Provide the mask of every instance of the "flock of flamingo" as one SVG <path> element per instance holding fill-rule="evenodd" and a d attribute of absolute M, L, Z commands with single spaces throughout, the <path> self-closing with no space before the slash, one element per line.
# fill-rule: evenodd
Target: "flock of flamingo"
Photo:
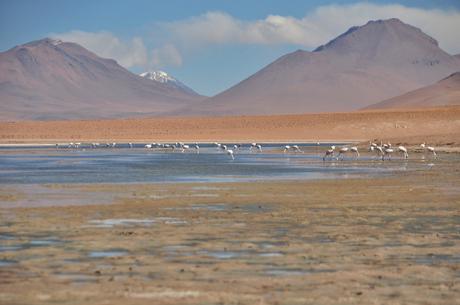
<path fill-rule="evenodd" d="M 395 153 L 399 153 L 405 159 L 409 159 L 409 156 L 407 148 L 401 145 L 396 148 L 396 149 L 392 147 L 391 143 L 382 143 L 379 145 L 370 141 L 369 147 L 369 151 L 376 154 L 378 158 L 380 158 L 384 161 L 387 156 L 387 160 L 391 160 L 392 154 Z M 357 146 L 351 147 L 343 147 L 339 148 L 337 157 L 335 157 L 337 160 L 342 159 L 346 153 L 350 152 L 354 154 L 356 158 L 360 156 Z M 326 150 L 325 154 L 323 157 L 323 162 L 328 158 L 333 160 L 336 148 L 335 146 L 331 146 L 330 149 Z M 424 143 L 419 145 L 425 151 L 427 151 L 432 154 L 434 158 L 437 158 L 437 154 L 433 146 L 428 146 Z"/>
<path fill-rule="evenodd" d="M 396 153 L 400 154 L 404 159 L 408 159 L 409 156 L 407 148 L 403 146 L 394 147 L 389 143 L 382 143 L 378 144 L 373 142 L 369 142 L 369 152 L 374 154 L 383 161 L 386 159 L 391 160 L 393 154 Z M 344 160 L 345 155 L 352 153 L 355 159 L 361 157 L 357 146 L 345 146 L 338 148 L 333 145 L 327 149 L 322 157 L 323 161 L 330 160 Z M 179 150 L 183 153 L 189 151 L 200 152 L 200 147 L 198 143 L 191 145 L 182 142 L 178 142 L 173 144 L 157 143 L 146 144 L 144 147 L 147 149 L 152 149 L 157 148 L 164 149 Z M 232 147 L 225 144 L 215 142 L 214 145 L 218 150 L 224 152 L 233 160 L 235 159 L 235 153 L 242 148 L 242 144 L 234 144 Z M 298 145 L 286 145 L 282 148 L 284 154 L 291 153 L 304 153 Z M 90 143 L 90 148 L 115 148 L 118 143 Z M 425 142 L 419 145 L 423 151 L 432 154 L 434 158 L 437 158 L 435 147 L 427 146 Z M 262 145 L 257 143 L 251 143 L 249 149 L 250 152 L 262 152 Z M 70 143 L 65 147 L 70 148 L 79 148 L 83 145 L 80 143 Z M 134 148 L 134 143 L 127 143 L 129 148 Z M 59 148 L 59 144 L 56 144 L 56 148 Z M 318 141 L 317 146 L 321 145 Z"/>

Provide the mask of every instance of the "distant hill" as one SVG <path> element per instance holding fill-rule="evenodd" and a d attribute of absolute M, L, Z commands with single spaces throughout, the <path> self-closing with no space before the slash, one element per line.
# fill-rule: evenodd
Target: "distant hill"
<path fill-rule="evenodd" d="M 420 30 L 397 19 L 370 21 L 363 26 L 353 27 L 328 43 L 311 52 L 301 50 L 285 55 L 248 78 L 227 90 L 192 107 L 186 107 L 179 110 L 180 114 L 216 115 L 243 114 L 278 114 L 356 110 L 372 104 L 430 84 L 452 73 L 460 70 L 460 59 L 447 53 L 439 48 L 437 41 Z"/>
<path fill-rule="evenodd" d="M 132 73 L 119 65 L 114 60 L 102 58 L 75 43 L 64 42 L 47 38 L 18 46 L 0 54 L 0 119 L 5 120 L 28 119 L 70 119 L 105 118 L 161 114 L 202 100 L 202 97 L 191 91 L 159 82 L 155 82 Z"/>
<path fill-rule="evenodd" d="M 393 98 L 389 99 L 367 107 L 364 109 L 378 109 L 401 108 L 409 108 L 432 107 L 445 106 L 460 105 L 460 72 L 456 72 L 434 84 L 415 90 Z"/>

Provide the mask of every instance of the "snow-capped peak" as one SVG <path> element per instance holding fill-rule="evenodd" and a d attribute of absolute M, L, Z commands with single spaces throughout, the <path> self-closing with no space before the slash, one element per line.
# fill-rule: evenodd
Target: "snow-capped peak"
<path fill-rule="evenodd" d="M 150 71 L 139 74 L 139 76 L 164 84 L 172 88 L 181 89 L 179 90 L 184 91 L 190 94 L 197 95 L 197 93 L 190 88 L 188 87 L 178 80 L 167 74 L 166 72 L 162 71 Z"/>
<path fill-rule="evenodd" d="M 55 46 L 59 45 L 63 43 L 63 41 L 59 39 L 52 39 L 48 40 L 51 41 L 49 42 Z"/>
<path fill-rule="evenodd" d="M 148 71 L 150 72 L 145 72 L 140 74 L 140 76 L 148 79 L 156 81 L 161 83 L 176 82 L 177 82 L 177 80 L 167 74 L 166 72 L 162 71 Z"/>

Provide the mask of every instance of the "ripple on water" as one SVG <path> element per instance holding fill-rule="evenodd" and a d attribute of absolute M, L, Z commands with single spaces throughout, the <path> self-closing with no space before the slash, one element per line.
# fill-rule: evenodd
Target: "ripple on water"
<path fill-rule="evenodd" d="M 130 227 L 139 226 L 148 226 L 159 223 L 170 224 L 186 224 L 187 222 L 183 220 L 177 218 L 169 217 L 158 217 L 150 219 L 130 219 L 126 218 L 116 219 L 108 219 L 90 220 L 85 227 L 109 228 L 117 226 L 126 226 Z"/>
<path fill-rule="evenodd" d="M 239 258 L 245 256 L 247 256 L 251 253 L 244 251 L 209 251 L 206 250 L 198 252 L 198 254 L 218 259 L 230 259 Z"/>
<path fill-rule="evenodd" d="M 14 260 L 2 259 L 0 261 L 0 267 L 6 267 L 14 265 L 18 263 L 18 262 Z"/>
<path fill-rule="evenodd" d="M 273 268 L 271 269 L 266 269 L 264 273 L 271 276 L 299 276 L 312 274 L 319 273 L 329 272 L 333 272 L 336 270 L 328 269 L 312 269 L 290 268 Z"/>
<path fill-rule="evenodd" d="M 91 258 L 107 258 L 120 257 L 128 254 L 128 252 L 126 250 L 122 249 L 113 249 L 111 250 L 93 251 L 88 254 L 88 257 Z"/>
<path fill-rule="evenodd" d="M 97 282 L 97 277 L 78 273 L 65 272 L 67 273 L 55 273 L 54 276 L 60 280 L 69 281 L 76 283 L 92 283 Z"/>

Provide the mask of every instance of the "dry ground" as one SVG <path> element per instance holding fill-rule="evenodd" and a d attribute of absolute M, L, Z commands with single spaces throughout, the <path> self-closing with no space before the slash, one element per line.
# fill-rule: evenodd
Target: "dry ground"
<path fill-rule="evenodd" d="M 418 144 L 423 141 L 435 145 L 460 146 L 460 107 L 444 107 L 446 108 L 338 113 L 262 116 L 171 118 L 70 121 L 34 121 L 0 122 L 0 143 L 38 143 L 106 141 L 158 142 L 162 141 L 207 142 L 219 141 L 223 142 L 304 141 L 367 141 L 373 139 L 390 140 L 412 144 Z"/>

